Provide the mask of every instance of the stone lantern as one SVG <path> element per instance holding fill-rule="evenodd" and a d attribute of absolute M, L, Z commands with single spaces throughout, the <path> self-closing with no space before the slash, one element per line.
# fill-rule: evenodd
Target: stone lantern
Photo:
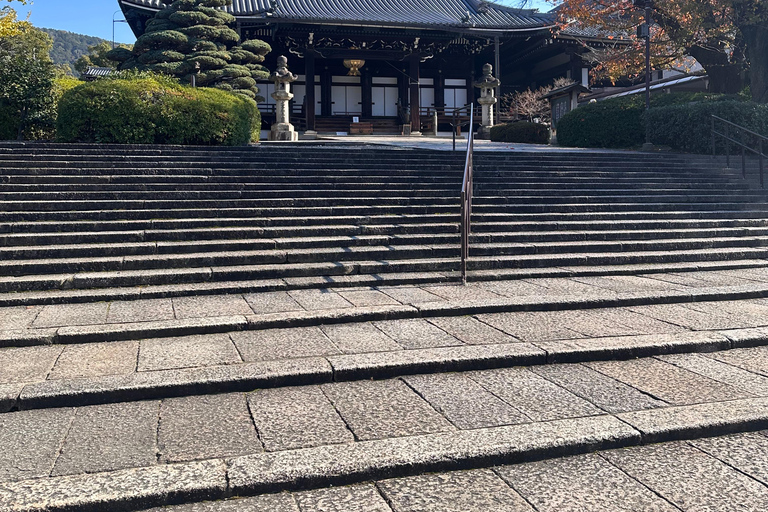
<path fill-rule="evenodd" d="M 298 77 L 290 72 L 287 67 L 287 59 L 284 55 L 277 58 L 277 70 L 270 75 L 270 79 L 275 83 L 275 91 L 270 95 L 276 101 L 276 118 L 275 122 L 272 126 L 269 136 L 269 141 L 298 141 L 298 135 L 290 121 L 289 101 L 295 96 L 290 91 L 292 82 L 296 81 Z"/>
<path fill-rule="evenodd" d="M 490 138 L 490 129 L 494 124 L 494 119 L 493 106 L 499 101 L 495 96 L 495 89 L 501 85 L 500 81 L 492 75 L 492 67 L 490 63 L 483 66 L 483 76 L 473 85 L 481 90 L 481 96 L 478 101 L 482 108 L 482 116 L 481 127 L 477 134 L 479 138 Z"/>

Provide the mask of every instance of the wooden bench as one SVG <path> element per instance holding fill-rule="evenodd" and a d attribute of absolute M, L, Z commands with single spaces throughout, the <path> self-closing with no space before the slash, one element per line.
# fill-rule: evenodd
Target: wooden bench
<path fill-rule="evenodd" d="M 372 135 L 374 131 L 373 128 L 373 123 L 367 122 L 361 122 L 357 123 L 350 123 L 349 135 Z"/>

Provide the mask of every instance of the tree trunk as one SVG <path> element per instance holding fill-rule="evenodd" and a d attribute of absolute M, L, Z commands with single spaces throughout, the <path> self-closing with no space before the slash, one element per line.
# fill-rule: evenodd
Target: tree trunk
<path fill-rule="evenodd" d="M 741 31 L 745 40 L 750 61 L 751 92 L 753 100 L 760 103 L 768 103 L 768 26 L 764 25 L 749 25 L 751 26 L 741 27 Z"/>
<path fill-rule="evenodd" d="M 742 74 L 742 66 L 740 62 L 731 62 L 728 55 L 725 51 L 699 46 L 695 46 L 689 49 L 689 54 L 697 60 L 706 71 L 710 81 L 710 92 L 714 93 L 729 94 L 736 94 L 740 92 L 744 86 Z"/>

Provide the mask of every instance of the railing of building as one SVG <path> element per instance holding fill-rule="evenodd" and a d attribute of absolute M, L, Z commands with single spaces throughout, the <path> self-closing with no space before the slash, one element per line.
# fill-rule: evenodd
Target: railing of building
<path fill-rule="evenodd" d="M 742 165 L 742 176 L 746 179 L 747 171 L 747 152 L 758 155 L 759 165 L 759 174 L 761 187 L 765 189 L 764 176 L 765 160 L 768 156 L 765 152 L 765 148 L 768 147 L 768 138 L 741 126 L 719 117 L 713 115 L 711 120 L 712 146 L 713 159 L 717 153 L 717 143 L 718 137 L 725 141 L 725 148 L 727 167 L 730 168 L 731 152 L 731 143 L 740 148 Z"/>
<path fill-rule="evenodd" d="M 461 225 L 460 229 L 461 237 L 461 275 L 462 283 L 466 285 L 467 279 L 467 262 L 469 258 L 469 239 L 471 232 L 472 199 L 473 195 L 473 175 L 474 167 L 473 162 L 474 140 L 474 109 L 469 108 L 469 126 L 467 138 L 467 148 L 461 195 Z"/>

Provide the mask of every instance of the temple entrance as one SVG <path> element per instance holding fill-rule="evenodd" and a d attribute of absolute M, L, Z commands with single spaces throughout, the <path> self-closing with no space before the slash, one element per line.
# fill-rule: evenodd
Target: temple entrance
<path fill-rule="evenodd" d="M 373 85 L 372 90 L 372 115 L 376 117 L 396 117 L 398 112 L 397 107 L 399 92 L 397 85 L 397 78 L 391 77 L 373 77 L 372 81 Z"/>
<path fill-rule="evenodd" d="M 333 115 L 362 115 L 362 94 L 361 81 L 360 77 L 348 76 L 334 76 L 331 94 L 332 111 Z"/>

